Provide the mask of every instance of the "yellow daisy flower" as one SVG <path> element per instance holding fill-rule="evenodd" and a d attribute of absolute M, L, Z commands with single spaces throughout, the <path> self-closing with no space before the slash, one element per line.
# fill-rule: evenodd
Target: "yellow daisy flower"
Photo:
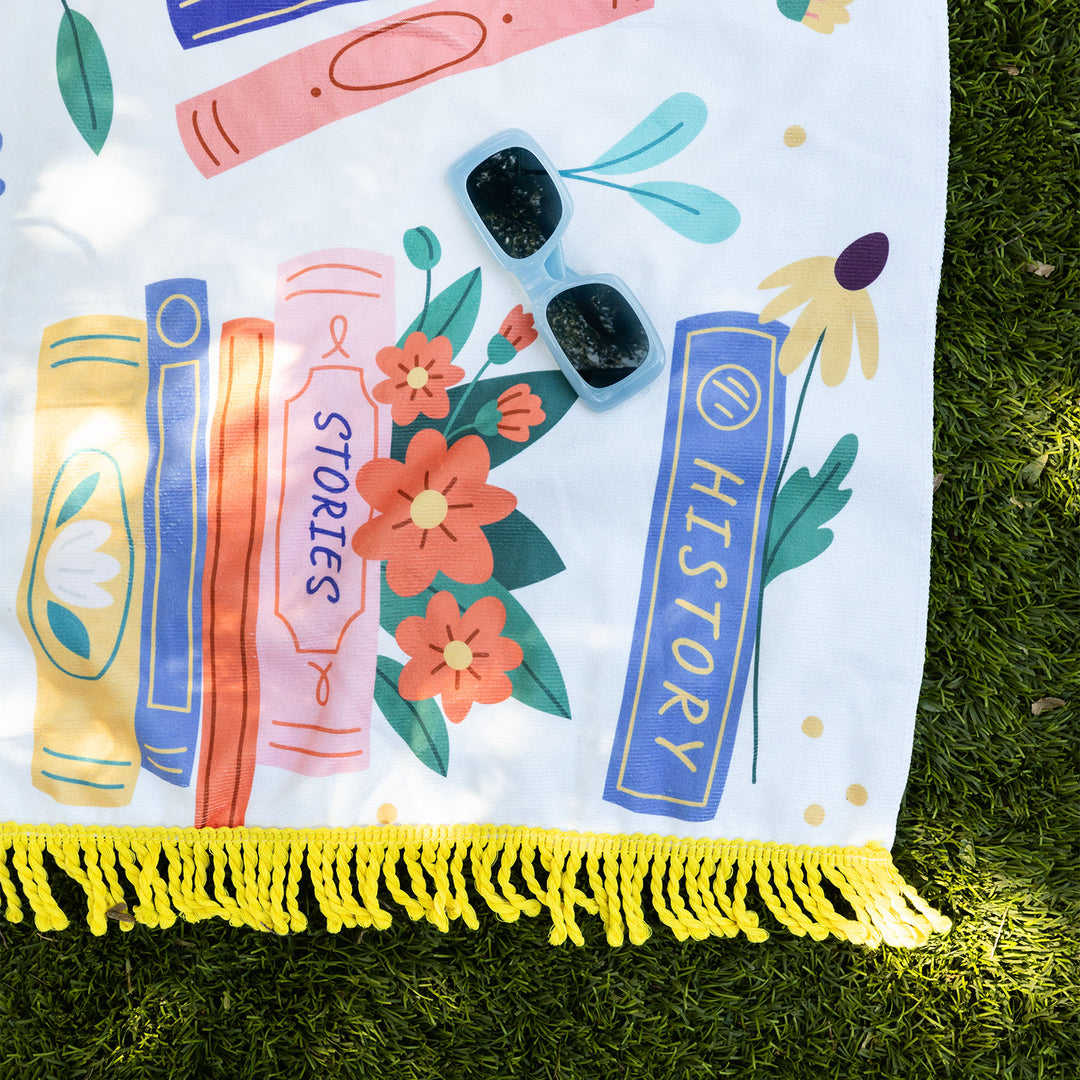
<path fill-rule="evenodd" d="M 851 0 L 777 0 L 777 6 L 784 15 L 794 21 L 799 21 L 810 29 L 823 34 L 831 34 L 836 26 L 850 22 L 850 16 L 846 9 Z"/>
<path fill-rule="evenodd" d="M 761 324 L 767 323 L 805 305 L 783 345 L 779 359 L 780 372 L 786 376 L 794 373 L 821 339 L 820 356 L 822 379 L 827 386 L 838 386 L 847 375 L 850 366 L 853 338 L 857 335 L 860 363 L 865 378 L 873 378 L 878 366 L 878 333 L 875 313 L 867 288 L 879 276 L 887 261 L 889 244 L 884 232 L 865 235 L 852 243 L 835 259 L 827 256 L 807 258 L 785 266 L 760 284 L 761 289 L 785 288 L 784 292 L 766 305 L 759 318 Z"/>

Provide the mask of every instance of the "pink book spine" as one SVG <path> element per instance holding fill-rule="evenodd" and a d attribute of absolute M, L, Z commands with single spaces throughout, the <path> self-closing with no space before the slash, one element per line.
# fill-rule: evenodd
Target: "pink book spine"
<path fill-rule="evenodd" d="M 391 257 L 353 249 L 337 249 L 304 255 L 280 266 L 275 317 L 277 359 L 271 385 L 271 419 L 266 534 L 274 539 L 264 552 L 258 652 L 265 716 L 259 732 L 258 763 L 316 776 L 367 769 L 379 622 L 380 566 L 356 557 L 350 545 L 352 534 L 371 514 L 355 488 L 356 473 L 370 458 L 390 455 L 390 407 L 375 402 L 370 390 L 383 377 L 374 360 L 377 350 L 394 342 L 394 266 Z"/>
<path fill-rule="evenodd" d="M 654 0 L 466 0 L 450 9 L 440 1 L 424 5 L 301 49 L 223 85 L 176 105 L 177 125 L 186 151 L 204 176 L 211 177 L 312 132 L 325 125 L 390 100 L 452 74 L 502 62 L 508 58 L 652 8 Z"/>

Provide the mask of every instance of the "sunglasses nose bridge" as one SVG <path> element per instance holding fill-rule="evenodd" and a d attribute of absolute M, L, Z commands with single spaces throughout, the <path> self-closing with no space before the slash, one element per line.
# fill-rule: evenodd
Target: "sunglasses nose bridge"
<path fill-rule="evenodd" d="M 511 264 L 512 271 L 534 304 L 542 297 L 549 293 L 555 285 L 567 279 L 568 273 L 563 260 L 561 245 L 554 243 L 528 259 Z"/>

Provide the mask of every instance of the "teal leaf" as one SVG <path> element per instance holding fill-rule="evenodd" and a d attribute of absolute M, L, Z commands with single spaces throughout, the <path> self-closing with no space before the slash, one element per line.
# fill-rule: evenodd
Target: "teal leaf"
<path fill-rule="evenodd" d="M 410 262 L 414 267 L 423 271 L 429 271 L 437 265 L 441 257 L 441 248 L 438 240 L 432 230 L 426 227 L 419 227 L 408 230 L 403 236 L 403 247 Z"/>
<path fill-rule="evenodd" d="M 764 562 L 764 580 L 765 586 L 780 574 L 810 562 L 827 549 L 833 538 L 832 531 L 822 526 L 842 510 L 852 495 L 851 489 L 841 489 L 840 485 L 854 464 L 859 443 L 855 435 L 847 434 L 838 441 L 819 472 L 812 477 L 808 469 L 802 468 L 792 475 L 777 495 L 771 512 Z"/>
<path fill-rule="evenodd" d="M 739 212 L 733 204 L 714 192 L 696 185 L 670 181 L 657 181 L 638 184 L 627 189 L 634 199 L 671 228 L 690 240 L 706 244 L 716 243 L 728 239 L 737 229 L 741 220 Z"/>
<path fill-rule="evenodd" d="M 66 607 L 53 601 L 47 601 L 47 618 L 53 633 L 61 645 L 82 658 L 89 659 L 90 653 L 90 641 L 88 632 L 83 622 L 76 614 Z"/>
<path fill-rule="evenodd" d="M 691 93 L 678 93 L 667 99 L 626 136 L 601 156 L 588 169 L 576 170 L 613 175 L 619 175 L 641 171 L 666 161 L 684 149 L 701 131 L 707 118 L 707 106 L 701 98 Z"/>
<path fill-rule="evenodd" d="M 64 1 L 65 11 L 60 22 L 56 50 L 56 71 L 60 93 L 69 114 L 79 132 L 95 154 L 99 154 L 107 138 L 113 114 L 113 88 L 107 59 L 96 31 L 87 18 L 70 9 Z"/>
<path fill-rule="evenodd" d="M 482 435 L 490 437 L 498 434 L 498 425 L 503 417 L 496 401 L 488 400 L 478 412 L 473 425 L 476 431 Z"/>
<path fill-rule="evenodd" d="M 579 398 L 561 372 L 553 370 L 524 372 L 480 380 L 465 401 L 455 421 L 455 429 L 471 428 L 475 423 L 478 415 L 488 403 L 494 403 L 505 390 L 520 383 L 526 383 L 534 394 L 540 397 L 546 420 L 530 429 L 528 441 L 514 442 L 497 433 L 480 432 L 488 446 L 492 469 L 533 444 L 553 427 Z M 420 429 L 432 426 L 430 421 L 421 417 L 410 426 L 393 426 L 391 456 L 398 460 L 403 460 L 410 441 Z M 448 394 L 452 415 L 467 387 L 460 386 L 449 389 Z"/>
<path fill-rule="evenodd" d="M 481 271 L 478 267 L 460 278 L 432 299 L 425 311 L 418 315 L 398 340 L 397 347 L 401 348 L 409 335 L 419 329 L 431 340 L 438 336 L 445 336 L 450 340 L 454 356 L 458 355 L 468 338 L 475 324 L 479 309 L 481 294 Z"/>
<path fill-rule="evenodd" d="M 403 664 L 381 655 L 377 659 L 377 666 L 374 693 L 375 702 L 392 728 L 403 740 L 419 761 L 435 772 L 445 777 L 449 767 L 449 741 L 446 723 L 441 711 L 432 698 L 414 702 L 402 699 L 398 690 L 398 681 Z"/>
<path fill-rule="evenodd" d="M 549 578 L 561 572 L 565 566 L 551 542 L 533 521 L 515 509 L 511 514 L 499 521 L 482 527 L 491 547 L 494 559 L 493 577 L 508 589 L 520 588 Z"/>
<path fill-rule="evenodd" d="M 100 471 L 87 476 L 74 487 L 65 500 L 60 509 L 54 527 L 59 528 L 78 513 L 96 490 L 100 477 Z"/>
<path fill-rule="evenodd" d="M 509 590 L 493 579 L 481 585 L 466 585 L 454 582 L 440 572 L 428 588 L 414 597 L 401 597 L 391 591 L 383 580 L 380 608 L 380 624 L 393 636 L 400 622 L 410 616 L 425 614 L 429 601 L 439 591 L 449 591 L 454 595 L 462 612 L 482 597 L 495 596 L 503 603 L 508 617 L 502 635 L 513 639 L 521 646 L 524 656 L 522 664 L 508 673 L 513 685 L 513 697 L 543 712 L 565 718 L 570 718 L 569 701 L 560 668 L 550 647 L 532 618 Z"/>

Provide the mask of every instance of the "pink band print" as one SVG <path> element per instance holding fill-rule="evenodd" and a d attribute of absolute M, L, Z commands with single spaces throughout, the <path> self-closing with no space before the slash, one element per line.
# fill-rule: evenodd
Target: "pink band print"
<path fill-rule="evenodd" d="M 280 266 L 275 320 L 278 358 L 271 383 L 271 425 L 266 532 L 275 542 L 265 545 L 259 620 L 260 675 L 265 699 L 274 703 L 272 718 L 260 727 L 258 762 L 315 777 L 367 768 L 379 621 L 380 566 L 358 558 L 350 547 L 351 535 L 371 514 L 355 488 L 356 473 L 370 458 L 389 455 L 391 427 L 388 407 L 373 401 L 370 387 L 383 377 L 375 362 L 376 351 L 394 340 L 394 283 L 392 258 L 364 251 L 343 249 L 311 253 Z"/>
<path fill-rule="evenodd" d="M 651 8 L 655 0 L 467 0 L 452 7 L 435 1 L 299 50 L 176 106 L 177 122 L 185 150 L 205 177 L 213 176 L 310 133 L 323 126 L 395 98 L 454 73 L 496 64 L 510 57 Z"/>

